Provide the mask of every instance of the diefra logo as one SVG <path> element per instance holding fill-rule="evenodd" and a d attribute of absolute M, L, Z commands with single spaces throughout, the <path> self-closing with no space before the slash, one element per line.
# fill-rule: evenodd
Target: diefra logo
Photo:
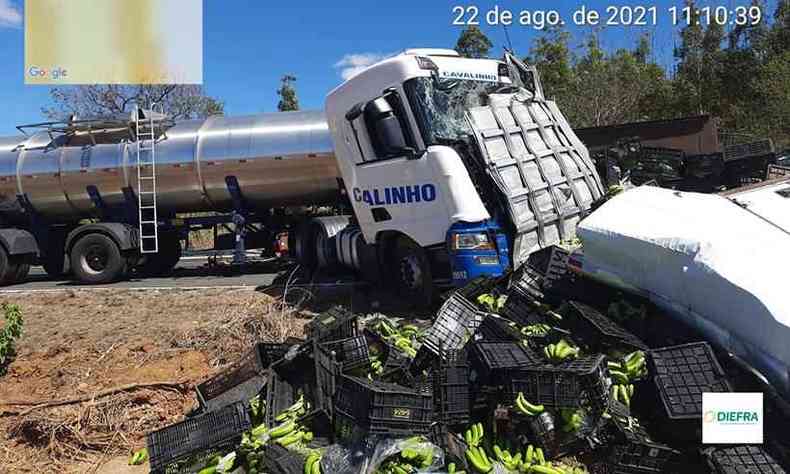
<path fill-rule="evenodd" d="M 703 393 L 702 406 L 702 440 L 704 444 L 758 444 L 763 442 L 763 393 Z"/>
<path fill-rule="evenodd" d="M 715 411 L 711 410 L 704 413 L 703 421 L 707 423 L 743 424 L 755 424 L 759 422 L 759 416 L 757 412 L 753 411 Z"/>

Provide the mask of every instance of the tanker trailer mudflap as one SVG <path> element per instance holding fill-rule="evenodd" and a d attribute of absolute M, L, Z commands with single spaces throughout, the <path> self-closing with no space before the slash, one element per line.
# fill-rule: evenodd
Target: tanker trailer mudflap
<path fill-rule="evenodd" d="M 587 151 L 553 101 L 544 100 L 536 72 L 530 89 L 510 87 L 488 95 L 488 105 L 469 108 L 466 115 L 472 129 L 475 145 L 470 150 L 487 176 L 487 183 L 494 191 L 494 203 L 488 203 L 497 207 L 492 213 L 509 231 L 513 269 L 518 268 L 532 252 L 563 241 L 575 239 L 578 222 L 589 213 L 592 203 L 603 195 L 602 183 Z M 512 69 L 533 74 L 535 68 L 510 63 Z"/>
<path fill-rule="evenodd" d="M 0 286 L 5 286 L 22 281 L 27 275 L 31 265 L 37 257 L 39 250 L 35 237 L 29 232 L 21 229 L 8 228 L 6 229 L 0 229 Z"/>

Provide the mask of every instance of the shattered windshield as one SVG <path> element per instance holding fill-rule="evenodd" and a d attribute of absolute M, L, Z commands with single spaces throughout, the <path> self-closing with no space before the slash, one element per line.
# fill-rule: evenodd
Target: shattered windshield
<path fill-rule="evenodd" d="M 472 132 L 464 114 L 468 108 L 487 104 L 487 95 L 502 87 L 500 83 L 481 81 L 449 79 L 440 79 L 436 77 L 422 77 L 409 80 L 403 85 L 424 139 L 426 146 L 464 138 Z"/>

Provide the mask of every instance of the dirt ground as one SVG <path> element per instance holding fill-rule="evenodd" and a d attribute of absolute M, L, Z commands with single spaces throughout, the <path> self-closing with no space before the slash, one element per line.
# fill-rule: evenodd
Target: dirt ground
<path fill-rule="evenodd" d="M 68 290 L 45 293 L 24 293 L 0 297 L 0 302 L 20 304 L 25 321 L 23 335 L 17 344 L 18 355 L 0 381 L 0 472 L 147 472 L 147 467 L 130 468 L 125 464 L 131 452 L 145 446 L 145 433 L 176 422 L 195 405 L 193 387 L 221 366 L 236 359 L 256 340 L 281 341 L 290 336 L 299 337 L 309 314 L 296 311 L 268 295 L 252 290 L 207 290 L 132 291 L 126 290 Z M 39 403 L 80 397 L 82 402 L 53 407 L 33 408 Z M 133 384 L 167 383 L 156 387 L 137 387 Z M 125 390 L 106 395 L 101 392 L 125 386 Z"/>

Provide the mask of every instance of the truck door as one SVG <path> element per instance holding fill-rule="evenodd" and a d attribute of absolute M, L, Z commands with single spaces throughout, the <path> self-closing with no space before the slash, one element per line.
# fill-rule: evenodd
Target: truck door
<path fill-rule="evenodd" d="M 420 245 L 425 246 L 442 242 L 445 228 L 435 231 L 436 224 L 446 224 L 447 212 L 438 195 L 440 188 L 434 177 L 434 170 L 429 162 L 418 149 L 418 138 L 411 124 L 402 92 L 395 89 L 389 89 L 384 95 L 353 108 L 347 115 L 347 123 L 351 128 L 361 160 L 354 164 L 351 176 L 353 182 L 346 183 L 361 228 L 368 242 L 374 242 L 377 234 L 382 230 L 396 229 L 408 235 Z"/>

